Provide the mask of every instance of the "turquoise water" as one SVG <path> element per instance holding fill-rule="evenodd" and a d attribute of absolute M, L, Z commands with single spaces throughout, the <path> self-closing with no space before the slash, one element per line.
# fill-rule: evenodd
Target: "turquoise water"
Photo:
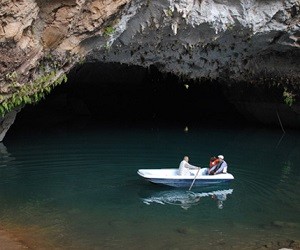
<path fill-rule="evenodd" d="M 49 249 L 223 249 L 254 249 L 267 245 L 275 249 L 291 246 L 294 241 L 300 240 L 300 134 L 296 132 L 288 132 L 283 138 L 280 130 L 269 131 L 262 129 L 224 129 L 190 128 L 187 133 L 181 128 L 153 128 L 141 127 L 111 128 L 98 126 L 91 129 L 61 129 L 48 131 L 28 132 L 17 136 L 9 135 L 0 147 L 0 225 L 13 231 L 20 228 L 29 233 L 30 237 Z M 210 156 L 223 154 L 235 179 L 233 183 L 219 186 L 197 188 L 190 190 L 162 187 L 143 181 L 136 173 L 139 168 L 177 168 L 183 156 L 188 155 L 192 164 L 202 166 L 207 165 Z"/>

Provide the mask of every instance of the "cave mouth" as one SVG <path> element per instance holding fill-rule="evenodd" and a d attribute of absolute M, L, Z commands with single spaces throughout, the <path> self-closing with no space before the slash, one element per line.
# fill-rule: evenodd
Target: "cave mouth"
<path fill-rule="evenodd" d="M 127 125 L 138 124 L 192 126 L 239 126 L 245 123 L 244 119 L 226 98 L 222 91 L 223 85 L 218 82 L 203 82 L 187 80 L 172 74 L 162 73 L 154 66 L 147 68 L 116 63 L 86 63 L 75 67 L 68 73 L 68 82 L 55 88 L 47 97 L 38 104 L 26 106 L 18 115 L 14 127 L 44 127 L 61 126 L 65 124 L 77 124 L 81 121 L 88 121 L 94 123 Z"/>

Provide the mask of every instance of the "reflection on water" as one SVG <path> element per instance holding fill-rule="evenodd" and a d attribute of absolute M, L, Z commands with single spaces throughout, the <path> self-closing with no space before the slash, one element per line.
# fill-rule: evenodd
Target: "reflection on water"
<path fill-rule="evenodd" d="M 2 143 L 0 143 L 0 167 L 3 167 L 7 165 L 7 163 L 15 159 L 11 156 L 7 150 L 6 146 Z"/>
<path fill-rule="evenodd" d="M 6 183 L 9 180 L 13 179 L 17 177 L 19 172 L 14 163 L 16 159 L 9 153 L 6 146 L 2 143 L 0 143 L 0 182 Z M 0 195 L 1 197 L 1 193 L 0 191 Z M 1 206 L 0 208 L 1 210 Z"/>
<path fill-rule="evenodd" d="M 177 205 L 186 210 L 192 206 L 197 205 L 201 203 L 201 199 L 206 197 L 210 197 L 216 200 L 218 209 L 223 209 L 223 202 L 227 199 L 227 195 L 232 194 L 233 190 L 234 189 L 229 189 L 227 190 L 219 190 L 208 192 L 197 192 L 178 190 L 174 190 L 168 191 L 158 192 L 151 196 L 147 198 L 142 198 L 143 203 L 147 205 L 149 205 L 152 203 L 162 204 L 163 205 L 168 204 L 173 205 Z"/>
<path fill-rule="evenodd" d="M 282 168 L 281 173 L 282 171 L 281 176 L 280 182 L 281 180 L 281 182 L 285 182 L 288 181 L 289 177 L 290 173 L 291 175 L 291 170 L 293 166 L 291 165 L 293 165 L 291 161 L 286 161 L 288 162 L 284 162 Z"/>

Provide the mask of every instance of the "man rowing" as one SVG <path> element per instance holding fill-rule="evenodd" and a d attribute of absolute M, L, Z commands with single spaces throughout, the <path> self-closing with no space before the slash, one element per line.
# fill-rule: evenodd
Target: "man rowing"
<path fill-rule="evenodd" d="M 189 159 L 189 157 L 188 156 L 184 156 L 184 157 L 179 166 L 179 175 L 192 175 L 192 172 L 191 174 L 190 169 L 196 169 L 200 168 L 201 169 L 200 167 L 194 166 L 188 163 Z"/>

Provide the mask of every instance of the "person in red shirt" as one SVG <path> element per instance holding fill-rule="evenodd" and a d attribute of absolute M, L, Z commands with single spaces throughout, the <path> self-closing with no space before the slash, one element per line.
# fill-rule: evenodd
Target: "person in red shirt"
<path fill-rule="evenodd" d="M 213 156 L 214 157 L 211 157 L 209 165 L 210 168 L 218 164 L 219 163 L 219 159 L 217 157 Z"/>
<path fill-rule="evenodd" d="M 213 174 L 213 170 L 214 170 L 216 165 L 220 162 L 220 159 L 214 156 L 210 158 L 208 173 L 209 175 Z"/>

